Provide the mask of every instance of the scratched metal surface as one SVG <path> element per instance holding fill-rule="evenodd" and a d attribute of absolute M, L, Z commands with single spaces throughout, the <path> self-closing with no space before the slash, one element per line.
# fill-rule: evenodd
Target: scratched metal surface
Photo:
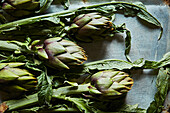
<path fill-rule="evenodd" d="M 157 39 L 158 35 L 159 37 L 160 29 L 154 29 L 145 25 L 135 17 L 124 17 L 124 16 L 120 14 L 116 14 L 116 20 L 113 22 L 117 25 L 124 23 L 126 23 L 126 27 L 131 31 L 132 39 L 132 45 L 130 53 L 130 56 L 133 62 L 139 58 L 144 58 L 148 60 L 152 60 L 156 61 L 160 60 L 165 53 L 170 51 L 170 39 L 169 32 L 170 34 L 169 11 L 170 11 L 168 7 L 160 0 L 141 0 L 146 6 L 149 13 L 150 13 L 158 19 L 163 26 L 164 30 L 162 38 L 158 43 Z M 149 69 L 145 70 L 139 70 L 131 71 L 131 75 L 133 76 L 134 81 L 134 85 L 131 90 L 128 94 L 126 98 L 126 103 L 133 105 L 134 104 L 139 104 L 139 107 L 146 109 L 154 99 L 154 95 L 156 92 L 156 88 L 155 84 L 157 72 L 157 70 L 152 70 Z M 104 59 L 119 59 L 126 60 L 124 54 L 124 48 L 125 50 L 124 42 L 125 34 L 118 34 L 112 39 L 111 39 L 103 41 L 99 41 L 91 43 L 79 43 L 79 45 L 83 47 L 88 55 L 88 61 L 94 61 Z M 69 9 L 77 8 L 77 7 L 89 5 L 99 3 L 112 1 L 110 0 L 88 0 L 88 2 L 84 3 L 80 0 L 70 0 L 71 5 Z M 63 7 L 60 5 L 54 5 L 48 10 L 49 14 L 51 12 L 55 12 L 63 10 Z M 170 105 L 170 93 L 168 98 L 168 96 L 167 95 L 166 104 L 167 106 L 168 102 Z M 133 1 L 137 1 L 135 0 L 130 0 Z"/>

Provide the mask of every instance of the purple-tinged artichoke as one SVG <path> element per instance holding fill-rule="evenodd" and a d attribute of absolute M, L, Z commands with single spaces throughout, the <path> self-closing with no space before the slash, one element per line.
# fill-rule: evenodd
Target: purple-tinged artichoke
<path fill-rule="evenodd" d="M 69 30 L 70 34 L 74 34 L 75 38 L 78 40 L 85 42 L 90 42 L 94 40 L 98 40 L 103 39 L 110 37 L 114 36 L 113 35 L 112 31 L 114 30 L 112 23 L 109 18 L 108 18 L 97 13 L 90 13 L 86 14 L 82 14 L 78 16 L 74 19 L 72 25 L 69 27 L 68 32 Z"/>
<path fill-rule="evenodd" d="M 86 54 L 85 53 L 83 49 L 79 46 L 73 42 L 68 40 L 63 39 L 59 37 L 54 37 L 56 38 L 52 38 L 46 39 L 42 45 L 36 45 L 35 47 L 37 48 L 38 52 L 37 52 L 40 58 L 46 62 L 44 63 L 53 68 L 56 68 L 60 70 L 64 69 L 68 69 L 71 67 L 69 66 L 79 65 L 83 63 L 83 62 L 87 60 Z"/>
<path fill-rule="evenodd" d="M 121 96 L 127 93 L 131 88 L 133 84 L 133 79 L 129 77 L 129 75 L 127 73 L 119 71 L 109 70 L 104 70 L 106 71 L 102 71 L 98 72 L 91 76 L 91 81 L 92 87 L 90 87 L 91 89 L 91 93 L 93 94 L 97 94 L 97 93 L 104 99 L 106 97 L 108 99 L 116 98 Z"/>
<path fill-rule="evenodd" d="M 91 98 L 96 100 L 105 101 L 109 101 L 110 99 L 114 99 L 125 96 L 127 93 L 132 87 L 133 83 L 133 79 L 129 77 L 130 76 L 126 73 L 121 71 L 108 70 L 104 70 L 106 71 L 100 71 L 87 78 L 85 83 L 79 84 L 75 83 L 77 82 L 72 82 L 70 86 L 59 87 L 59 88 L 53 90 L 53 97 L 56 98 L 62 98 L 63 95 L 68 96 L 78 95 L 82 95 L 87 98 Z"/>

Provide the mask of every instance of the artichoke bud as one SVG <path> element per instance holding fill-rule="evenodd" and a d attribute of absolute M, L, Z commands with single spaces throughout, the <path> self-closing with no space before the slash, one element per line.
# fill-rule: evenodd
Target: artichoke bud
<path fill-rule="evenodd" d="M 14 17 L 21 17 L 26 16 L 32 14 L 40 8 L 40 2 L 35 0 L 8 0 L 4 1 L 2 8 L 2 9 L 10 15 Z"/>
<path fill-rule="evenodd" d="M 25 63 L 16 62 L 13 62 L 9 63 L 0 63 L 0 88 L 2 92 L 5 92 L 9 94 L 9 95 L 2 96 L 5 98 L 12 98 L 17 97 L 21 95 L 23 95 L 24 92 L 29 91 L 36 88 L 36 87 L 38 83 L 37 78 L 31 73 L 27 70 L 25 69 L 24 68 Z"/>
<path fill-rule="evenodd" d="M 17 72 L 18 68 L 16 68 L 16 67 L 24 65 L 23 63 L 0 63 L 0 82 L 2 82 L 11 81 L 16 79 L 19 78 L 20 75 L 22 75 L 22 71 L 20 69 L 19 72 Z M 20 74 L 17 74 L 18 73 Z"/>
<path fill-rule="evenodd" d="M 119 71 L 109 70 L 104 70 L 106 71 L 101 71 L 96 73 L 91 76 L 91 85 L 94 87 L 91 87 L 91 89 L 100 91 L 100 92 L 102 96 L 100 97 L 106 97 L 110 99 L 111 98 L 116 98 L 121 96 L 127 93 L 131 88 L 133 84 L 133 79 L 129 77 L 129 75 L 127 73 Z"/>
<path fill-rule="evenodd" d="M 56 68 L 60 70 L 64 69 L 68 69 L 71 67 L 69 66 L 79 65 L 83 63 L 87 58 L 83 49 L 73 42 L 68 40 L 63 39 L 59 37 L 53 37 L 55 38 L 50 38 L 45 40 L 42 48 L 38 48 L 38 52 L 37 53 L 40 58 L 40 59 L 44 60 L 47 65 L 53 68 Z M 39 46 L 38 44 L 37 46 Z"/>
<path fill-rule="evenodd" d="M 82 41 L 86 42 L 90 42 L 94 40 L 104 39 L 112 36 L 113 35 L 112 31 L 114 30 L 113 27 L 112 23 L 109 18 L 103 16 L 97 13 L 89 13 L 87 14 L 82 14 L 78 16 L 74 19 L 72 24 L 68 30 L 71 33 L 69 34 L 74 34 L 74 37 L 79 40 Z"/>
<path fill-rule="evenodd" d="M 23 80 L 31 80 L 36 79 L 32 76 L 35 76 L 29 72 L 27 71 L 29 70 L 19 68 L 19 67 L 24 65 L 26 63 L 19 63 L 21 62 L 16 63 L 12 63 L 12 62 L 10 63 L 0 63 L 0 83 L 12 81 L 17 80 L 21 81 L 21 80 L 25 81 Z"/>

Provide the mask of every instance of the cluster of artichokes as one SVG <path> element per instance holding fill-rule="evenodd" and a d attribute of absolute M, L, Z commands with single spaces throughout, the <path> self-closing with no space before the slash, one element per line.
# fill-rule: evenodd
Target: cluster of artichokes
<path fill-rule="evenodd" d="M 60 37 L 54 37 L 50 38 L 38 40 L 34 40 L 30 45 L 23 48 L 22 42 L 17 41 L 11 42 L 13 41 L 1 41 L 1 47 L 0 45 L 1 50 L 10 52 L 14 53 L 19 50 L 21 53 L 25 53 L 32 54 L 32 56 L 38 56 L 39 60 L 43 62 L 47 66 L 55 70 L 65 70 L 76 67 L 77 65 L 81 65 L 83 62 L 87 60 L 87 56 L 84 50 L 74 42 Z M 53 90 L 53 97 L 61 99 L 61 95 L 65 95 L 84 94 L 83 96 L 90 98 L 95 98 L 101 100 L 105 100 L 114 99 L 122 96 L 126 94 L 131 88 L 133 84 L 133 79 L 129 77 L 129 75 L 124 72 L 112 70 L 104 70 L 94 74 L 90 76 L 90 83 L 78 84 L 78 89 L 70 88 L 73 86 L 66 86 L 57 88 Z M 113 36 L 113 32 L 115 29 L 112 23 L 108 17 L 102 16 L 98 13 L 90 13 L 86 14 L 81 14 L 74 19 L 72 23 L 67 30 L 67 35 L 72 37 L 73 39 L 85 42 L 91 42 L 94 40 L 98 40 L 107 38 Z M 1 93 L 7 92 L 14 93 L 18 93 L 29 90 L 37 86 L 37 78 L 27 70 L 22 67 L 25 63 L 14 62 L 16 63 L 10 62 L 12 63 L 0 63 L 0 83 Z M 3 6 L 2 7 L 5 11 L 13 16 L 19 17 L 29 15 L 33 12 L 39 8 L 39 1 L 33 0 L 5 0 L 2 2 Z"/>
<path fill-rule="evenodd" d="M 15 43 L 12 43 L 13 47 L 17 47 L 11 49 L 10 44 L 8 48 L 8 44 L 10 43 L 4 42 L 6 43 L 4 47 L 0 47 L 8 51 L 14 51 L 20 49 L 20 51 L 27 52 L 29 51 L 35 55 L 38 55 L 39 59 L 44 62 L 44 64 L 48 66 L 58 70 L 69 69 L 77 65 L 79 65 L 88 59 L 87 58 L 85 52 L 82 48 L 75 43 L 69 40 L 64 39 L 60 37 L 55 37 L 51 38 L 33 41 L 36 43 L 32 43 L 28 50 L 24 50 L 17 45 L 17 44 L 14 46 Z M 70 34 L 74 34 L 75 38 L 81 41 L 90 42 L 94 40 L 103 39 L 110 35 L 114 29 L 112 22 L 109 21 L 110 19 L 101 15 L 97 13 L 90 13 L 86 14 L 82 14 L 75 18 L 69 29 L 70 36 L 73 36 Z M 98 94 L 103 96 L 104 97 L 106 96 L 110 98 L 125 94 L 126 93 L 130 90 L 133 83 L 133 81 L 129 76 L 129 75 L 119 71 L 108 70 L 106 71 L 102 71 L 95 74 L 91 77 L 91 83 L 89 91 L 91 92 L 91 94 L 98 92 Z M 7 75 L 3 75 L 3 71 L 7 69 L 12 69 L 10 68 L 3 68 L 2 72 L 0 73 L 2 77 L 7 77 L 5 78 L 0 79 L 2 80 L 11 79 L 19 81 L 23 77 L 20 77 L 19 73 L 16 74 L 18 75 L 11 75 L 11 72 L 5 73 Z M 18 72 L 19 72 L 26 73 L 27 71 L 16 68 L 12 71 L 18 70 Z M 27 78 L 29 77 L 34 80 L 34 76 L 27 76 Z M 27 75 L 29 75 L 28 72 Z"/>

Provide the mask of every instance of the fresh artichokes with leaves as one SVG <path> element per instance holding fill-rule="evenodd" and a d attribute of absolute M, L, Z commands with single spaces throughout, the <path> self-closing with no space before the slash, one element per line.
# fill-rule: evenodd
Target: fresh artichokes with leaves
<path fill-rule="evenodd" d="M 68 86 L 60 87 L 58 88 L 53 90 L 53 97 L 58 98 L 62 98 L 63 95 L 71 97 L 77 95 L 81 95 L 84 97 L 97 100 L 104 101 L 109 101 L 110 99 L 114 99 L 125 96 L 127 93 L 132 87 L 133 83 L 133 79 L 129 77 L 130 76 L 126 73 L 121 71 L 109 70 L 103 70 L 105 71 L 100 71 L 86 78 L 86 80 L 84 83 L 78 84 L 75 82 L 71 82 L 65 81 L 71 85 L 72 86 Z"/>
<path fill-rule="evenodd" d="M 46 10 L 50 5 L 52 2 L 52 0 L 4 0 L 1 2 L 2 8 L 7 14 L 8 14 L 14 17 L 24 17 L 29 15 L 33 15 L 33 14 L 42 12 Z"/>
<path fill-rule="evenodd" d="M 101 71 L 96 73 L 91 76 L 91 83 L 92 87 L 90 87 L 91 89 L 91 93 L 93 94 L 97 94 L 97 93 L 102 96 L 100 97 L 104 99 L 105 99 L 105 97 L 108 99 L 116 98 L 121 96 L 127 93 L 131 88 L 133 84 L 133 79 L 129 77 L 130 76 L 126 73 L 121 71 L 108 70 L 104 70 L 106 71 Z M 97 88 L 97 91 L 96 90 Z"/>
<path fill-rule="evenodd" d="M 40 57 L 40 59 L 44 60 L 48 66 L 59 69 L 59 70 L 64 69 L 68 69 L 71 67 L 69 66 L 79 65 L 83 63 L 87 58 L 83 49 L 79 46 L 73 42 L 68 40 L 63 39 L 60 37 L 53 37 L 55 38 L 50 38 L 45 40 L 43 43 L 43 44 L 38 45 L 34 45 L 35 49 L 36 48 L 38 56 Z"/>
<path fill-rule="evenodd" d="M 0 63 L 0 87 L 1 91 L 0 89 L 0 94 L 8 94 L 9 95 L 10 93 L 10 97 L 14 96 L 14 95 L 16 96 L 22 93 L 23 92 L 30 90 L 35 89 L 35 88 L 37 85 L 37 80 L 35 76 L 27 70 L 25 69 L 24 68 L 25 63 L 17 62 L 13 62 L 9 63 Z M 5 97 L 5 95 L 3 96 Z M 7 95 L 6 96 L 8 97 Z"/>
<path fill-rule="evenodd" d="M 76 39 L 77 39 L 84 42 L 90 42 L 94 40 L 104 39 L 105 38 L 113 36 L 112 30 L 113 31 L 114 29 L 112 23 L 108 17 L 103 16 L 98 13 L 89 13 L 87 14 L 82 14 L 78 16 L 74 19 L 72 25 L 69 27 L 68 32 L 69 30 L 70 34 L 74 34 Z"/>

